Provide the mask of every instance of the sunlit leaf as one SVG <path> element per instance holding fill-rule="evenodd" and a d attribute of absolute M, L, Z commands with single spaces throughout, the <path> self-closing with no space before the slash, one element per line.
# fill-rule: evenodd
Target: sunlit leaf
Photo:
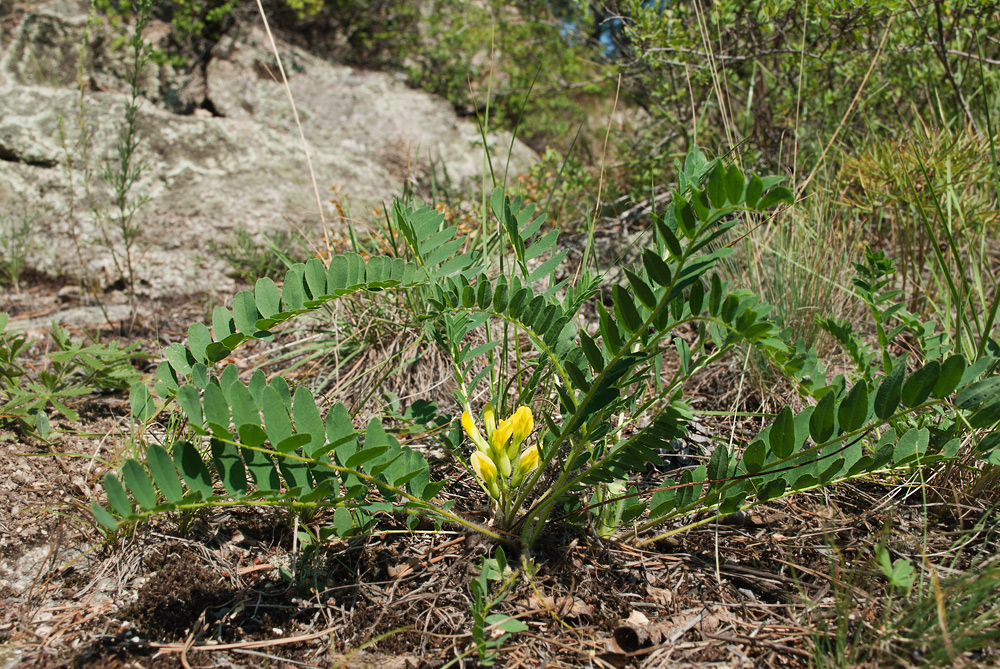
<path fill-rule="evenodd" d="M 131 516 L 133 512 L 133 507 L 124 488 L 117 478 L 109 473 L 104 475 L 103 479 L 103 483 L 106 493 L 108 502 L 113 510 L 121 517 L 127 518 Z"/>
<path fill-rule="evenodd" d="M 142 508 L 148 510 L 154 508 L 157 504 L 157 495 L 149 478 L 145 471 L 139 463 L 132 459 L 127 459 L 122 468 L 122 472 L 125 483 L 132 495 Z"/>
<path fill-rule="evenodd" d="M 162 447 L 156 444 L 152 444 L 147 447 L 146 456 L 147 464 L 152 475 L 155 483 L 168 502 L 175 503 L 181 500 L 183 496 L 183 490 L 178 478 L 178 473 L 170 456 Z"/>

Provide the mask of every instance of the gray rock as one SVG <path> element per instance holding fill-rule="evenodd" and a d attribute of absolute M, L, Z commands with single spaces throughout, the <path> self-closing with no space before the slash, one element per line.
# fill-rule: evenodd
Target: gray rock
<path fill-rule="evenodd" d="M 140 228 L 134 260 L 140 294 L 151 296 L 233 290 L 224 265 L 209 249 L 241 228 L 255 234 L 269 229 L 294 228 L 320 243 L 322 236 L 308 168 L 290 108 L 264 33 L 258 28 L 243 28 L 218 44 L 203 73 L 184 73 L 152 66 L 142 81 L 150 97 L 143 102 L 137 118 L 140 143 L 137 155 L 144 167 L 133 193 L 150 199 L 134 219 Z M 81 96 L 77 88 L 77 59 L 87 16 L 76 4 L 62 2 L 43 5 L 23 14 L 12 39 L 3 45 L 0 76 L 0 211 L 15 211 L 28 204 L 38 237 L 28 263 L 42 271 L 77 276 L 109 286 L 119 277 L 111 249 L 121 258 L 120 232 L 100 212 L 110 212 L 111 196 L 99 177 L 106 164 L 111 164 L 127 98 L 122 55 L 110 48 L 109 28 L 91 26 L 85 66 L 92 87 Z M 327 62 L 307 52 L 278 43 L 324 200 L 334 188 L 340 205 L 349 204 L 349 214 L 364 222 L 407 184 L 418 194 L 428 194 L 434 177 L 470 191 L 478 188 L 483 158 L 482 141 L 474 124 L 458 118 L 444 101 L 409 88 L 390 74 L 360 71 Z M 510 163 L 512 175 L 527 170 L 535 155 L 517 141 Z M 502 169 L 511 137 L 502 134 L 489 138 L 494 165 Z M 327 226 L 343 227 L 342 209 L 327 203 Z M 199 113 L 178 115 L 157 105 Z M 84 178 L 89 173 L 89 197 Z"/>

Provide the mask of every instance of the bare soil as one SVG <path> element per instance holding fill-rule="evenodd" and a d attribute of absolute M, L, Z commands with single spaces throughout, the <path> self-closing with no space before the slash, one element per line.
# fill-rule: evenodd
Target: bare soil
<path fill-rule="evenodd" d="M 0 667 L 29 666 L 110 667 L 245 666 L 439 667 L 458 658 L 454 666 L 479 666 L 471 645 L 470 581 L 494 546 L 474 535 L 446 527 L 444 532 L 406 532 L 401 518 L 384 517 L 376 534 L 362 540 L 336 541 L 311 554 L 293 543 L 293 523 L 279 510 L 233 508 L 200 516 L 184 528 L 168 516 L 107 544 L 86 510 L 92 500 L 104 501 L 100 477 L 129 450 L 126 396 L 103 395 L 82 398 L 79 423 L 53 422 L 58 432 L 49 443 L 23 436 L 9 425 L 0 434 Z M 988 513 L 984 502 L 931 499 L 927 508 L 904 491 L 869 483 L 804 494 L 662 540 L 638 550 L 625 535 L 616 541 L 596 539 L 586 531 L 554 525 L 531 554 L 536 572 L 519 579 L 508 597 L 492 611 L 516 616 L 530 628 L 507 641 L 497 662 L 504 667 L 805 667 L 813 665 L 814 643 L 829 633 L 839 605 L 848 604 L 855 629 L 878 619 L 884 580 L 871 559 L 872 545 L 887 534 L 902 555 L 920 551 L 920 541 L 907 528 L 923 527 L 922 508 L 934 509 L 928 547 L 947 553 L 956 535 Z M 128 337 L 162 344 L 182 339 L 188 324 L 203 317 L 206 298 L 184 298 L 144 306 Z M 34 280 L 16 300 L 0 297 L 0 307 L 22 317 L 49 313 L 60 306 L 62 284 Z M 733 408 L 734 372 L 724 367 L 690 390 L 700 410 Z M 443 459 L 435 463 L 436 475 L 459 478 L 449 489 L 471 513 L 481 513 L 486 503 L 454 464 Z M 638 479 L 647 490 L 666 474 L 651 468 Z M 701 430 L 727 436 L 733 425 L 705 423 Z M 979 539 L 965 548 L 967 555 L 996 548 Z M 121 336 L 126 328 L 116 324 L 101 336 Z M 750 404 L 762 404 L 749 387 L 742 398 Z"/>

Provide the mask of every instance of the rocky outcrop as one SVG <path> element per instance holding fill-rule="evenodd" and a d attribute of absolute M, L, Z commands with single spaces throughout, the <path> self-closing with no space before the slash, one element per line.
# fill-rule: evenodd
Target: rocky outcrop
<path fill-rule="evenodd" d="M 137 117 L 140 143 L 137 154 L 144 167 L 133 193 L 150 199 L 137 213 L 139 290 L 149 295 L 231 289 L 224 264 L 209 252 L 211 242 L 220 242 L 240 228 L 256 233 L 273 228 L 293 228 L 322 239 L 307 162 L 274 58 L 262 29 L 244 26 L 224 38 L 215 48 L 203 70 L 180 74 L 168 66 L 151 66 L 142 79 L 147 94 Z M 44 272 L 82 274 L 107 286 L 116 278 L 109 247 L 121 236 L 94 212 L 108 210 L 111 195 L 99 175 L 113 157 L 126 102 L 126 54 L 115 50 L 109 27 L 90 25 L 81 78 L 77 70 L 87 18 L 81 6 L 61 1 L 27 10 L 4 43 L 0 80 L 0 211 L 13 212 L 28 206 L 38 240 L 28 262 Z M 474 124 L 458 118 L 444 101 L 410 88 L 390 74 L 361 71 L 327 62 L 302 50 L 278 44 L 324 200 L 335 190 L 339 206 L 328 203 L 328 224 L 342 227 L 345 202 L 352 216 L 364 222 L 407 185 L 418 193 L 429 193 L 433 178 L 461 189 L 477 189 L 483 165 L 483 143 Z M 489 139 L 494 165 L 504 166 L 511 137 L 497 134 Z M 516 141 L 510 163 L 513 173 L 526 170 L 534 154 Z M 85 81 L 82 96 L 76 82 Z"/>

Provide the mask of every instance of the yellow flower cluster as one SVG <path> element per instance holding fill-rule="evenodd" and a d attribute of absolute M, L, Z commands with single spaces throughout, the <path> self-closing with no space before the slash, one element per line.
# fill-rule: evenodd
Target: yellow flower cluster
<path fill-rule="evenodd" d="M 471 466 L 493 498 L 499 501 L 506 490 L 520 486 L 525 477 L 538 467 L 540 455 L 538 446 L 534 445 L 522 450 L 522 445 L 534 429 L 533 417 L 529 408 L 523 405 L 510 417 L 497 422 L 493 405 L 489 402 L 485 408 L 483 417 L 487 436 L 483 437 L 468 411 L 462 413 L 462 426 L 476 448 L 471 457 Z"/>

